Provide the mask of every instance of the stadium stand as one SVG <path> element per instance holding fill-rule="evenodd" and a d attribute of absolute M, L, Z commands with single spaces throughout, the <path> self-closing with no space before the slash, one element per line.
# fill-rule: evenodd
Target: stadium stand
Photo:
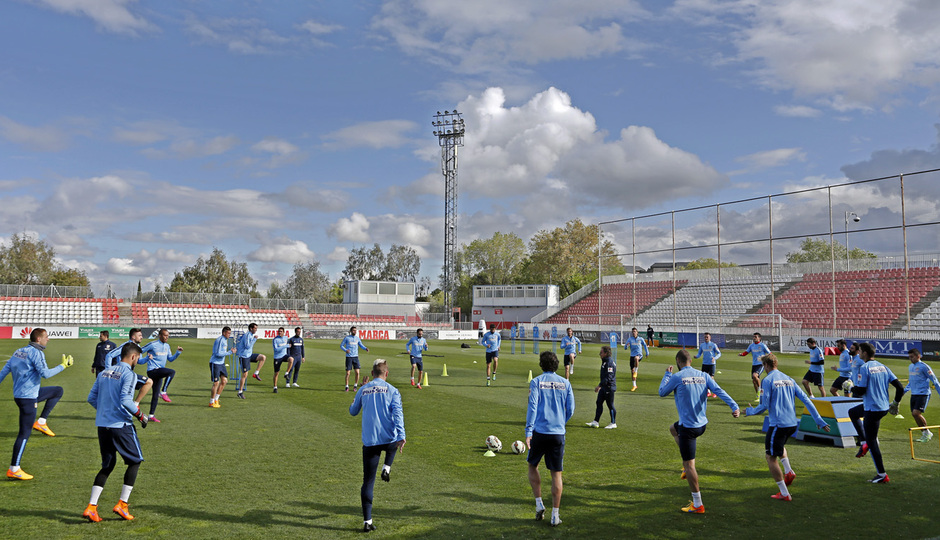
<path fill-rule="evenodd" d="M 239 306 L 222 306 L 207 304 L 158 304 L 136 303 L 131 306 L 134 325 L 173 326 L 185 325 L 204 326 L 217 326 L 256 323 L 260 326 L 302 326 L 302 322 L 296 311 L 288 310 L 255 310 L 243 305 Z"/>
<path fill-rule="evenodd" d="M 16 297 L 0 297 L 0 321 L 11 324 L 33 324 L 40 323 L 48 325 L 53 324 L 113 324 L 119 320 L 117 305 L 118 301 L 114 299 L 83 298 L 79 299 L 56 298 Z"/>
<path fill-rule="evenodd" d="M 576 303 L 551 316 L 546 322 L 553 324 L 568 324 L 572 317 L 584 317 L 597 316 L 599 312 L 605 315 L 621 314 L 632 315 L 634 311 L 633 300 L 634 302 L 633 284 L 617 284 L 605 285 L 601 291 L 595 291 Z M 658 302 L 673 292 L 673 281 L 661 281 L 639 282 L 636 285 L 636 312 L 641 312 Z M 676 281 L 676 288 L 684 286 L 687 281 Z"/>

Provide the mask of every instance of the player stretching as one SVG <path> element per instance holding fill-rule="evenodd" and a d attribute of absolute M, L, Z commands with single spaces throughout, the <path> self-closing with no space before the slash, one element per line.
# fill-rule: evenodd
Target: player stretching
<path fill-rule="evenodd" d="M 142 351 L 137 344 L 128 344 L 122 347 L 121 360 L 118 364 L 107 369 L 98 377 L 86 400 L 96 409 L 96 422 L 102 465 L 95 478 L 89 503 L 82 516 L 93 522 L 103 521 L 97 510 L 98 502 L 108 478 L 116 464 L 117 453 L 121 455 L 127 467 L 124 476 L 120 499 L 112 510 L 125 520 L 133 520 L 134 516 L 130 514 L 127 503 L 135 482 L 140 465 L 143 459 L 139 441 L 133 423 L 133 417 L 140 421 L 142 428 L 146 428 L 148 420 L 133 400 L 133 395 L 136 379 L 133 368 L 140 359 Z"/>
<path fill-rule="evenodd" d="M 599 355 L 601 359 L 600 376 L 600 380 L 598 386 L 594 389 L 598 395 L 596 401 L 596 408 L 594 420 L 586 425 L 596 428 L 599 427 L 599 421 L 603 411 L 603 405 L 606 401 L 612 421 L 604 429 L 616 429 L 616 410 L 614 407 L 614 397 L 616 390 L 616 361 L 612 356 L 612 352 L 611 347 L 607 345 L 602 345 Z"/>
<path fill-rule="evenodd" d="M 762 363 L 767 373 L 762 382 L 762 392 L 759 406 L 746 408 L 745 416 L 757 415 L 767 411 L 769 416 L 768 429 L 765 439 L 765 457 L 772 476 L 780 491 L 771 498 L 790 502 L 792 498 L 787 487 L 792 483 L 796 476 L 791 467 L 785 445 L 787 441 L 797 430 L 798 422 L 794 408 L 795 404 L 794 397 L 799 398 L 820 429 L 829 432 L 831 428 L 819 414 L 809 396 L 801 390 L 794 380 L 777 369 L 778 360 L 772 353 L 762 357 Z"/>
<path fill-rule="evenodd" d="M 289 342 L 285 335 L 285 328 L 279 327 L 277 331 L 277 336 L 272 340 L 274 363 L 273 388 L 273 393 L 278 393 L 278 379 L 280 368 L 283 362 L 288 361 L 287 373 L 291 372 L 295 359 L 288 354 Z M 286 384 L 286 388 L 290 387 L 289 380 Z"/>
<path fill-rule="evenodd" d="M 40 387 L 41 379 L 53 377 L 73 364 L 72 355 L 63 355 L 61 364 L 51 369 L 47 366 L 44 351 L 49 340 L 48 332 L 42 328 L 35 328 L 30 332 L 30 344 L 18 349 L 0 371 L 0 383 L 8 374 L 12 374 L 14 400 L 19 410 L 19 430 L 14 444 L 11 465 L 7 472 L 7 478 L 19 480 L 29 480 L 34 477 L 21 469 L 20 462 L 31 433 L 31 428 L 50 436 L 55 436 L 47 424 L 48 417 L 57 403 L 63 395 L 63 388 L 56 386 Z M 37 421 L 36 416 L 38 403 L 45 401 L 44 408 Z"/>
<path fill-rule="evenodd" d="M 632 381 L 632 385 L 631 392 L 637 390 L 637 378 L 638 366 L 644 355 L 649 357 L 649 349 L 644 339 L 639 337 L 637 327 L 631 328 L 631 336 L 626 339 L 624 343 L 625 350 L 629 349 L 630 353 L 630 362 Z"/>
<path fill-rule="evenodd" d="M 870 451 L 876 468 L 877 473 L 870 483 L 888 483 L 889 479 L 885 470 L 878 437 L 881 419 L 889 412 L 897 415 L 899 403 L 905 392 L 904 388 L 890 369 L 874 359 L 875 353 L 873 346 L 863 342 L 859 347 L 861 357 L 865 362 L 859 370 L 858 381 L 853 390 L 853 397 L 863 397 L 863 403 L 849 410 L 849 416 L 859 435 L 861 447 L 855 457 L 861 458 Z M 889 404 L 888 386 L 895 386 L 895 400 Z"/>
<path fill-rule="evenodd" d="M 373 491 L 377 468 L 382 452 L 386 452 L 381 477 L 386 482 L 390 482 L 390 469 L 396 454 L 406 443 L 401 394 L 395 387 L 387 383 L 388 367 L 384 359 L 376 359 L 372 369 L 372 380 L 364 385 L 357 393 L 349 409 L 350 414 L 355 416 L 362 410 L 362 429 L 363 481 L 361 489 L 361 501 L 364 520 L 363 531 L 370 532 L 376 529 L 372 519 Z"/>
<path fill-rule="evenodd" d="M 525 432 L 525 444 L 530 449 L 527 457 L 528 469 L 528 477 L 536 503 L 536 520 L 542 520 L 545 509 L 541 496 L 541 478 L 538 466 L 543 457 L 551 476 L 552 511 L 550 521 L 551 527 L 563 523 L 559 516 L 559 511 L 563 488 L 562 474 L 565 445 L 566 423 L 573 415 L 575 408 L 574 396 L 570 382 L 556 374 L 558 367 L 558 360 L 556 355 L 548 350 L 540 353 L 539 364 L 544 373 L 530 381 Z"/>
<path fill-rule="evenodd" d="M 831 396 L 839 396 L 839 391 L 843 390 L 843 385 L 850 380 L 852 369 L 852 356 L 848 351 L 845 339 L 840 339 L 835 342 L 840 351 L 840 357 L 838 365 L 830 368 L 840 374 L 833 382 L 830 392 Z M 850 397 L 850 392 L 845 392 L 846 397 Z"/>
<path fill-rule="evenodd" d="M 349 335 L 346 336 L 341 343 L 341 349 L 346 353 L 345 364 L 346 371 L 345 378 L 345 391 L 349 392 L 349 381 L 350 373 L 354 368 L 355 372 L 354 392 L 360 382 L 360 365 L 358 355 L 358 350 L 362 349 L 368 352 L 369 350 L 357 336 L 357 328 L 353 325 L 349 331 Z"/>
<path fill-rule="evenodd" d="M 732 417 L 737 418 L 740 414 L 739 407 L 729 395 L 708 375 L 691 367 L 691 355 L 685 350 L 680 350 L 676 355 L 676 367 L 680 370 L 674 374 L 672 366 L 667 367 L 659 388 L 659 394 L 662 398 L 675 391 L 674 399 L 679 416 L 679 420 L 670 426 L 670 432 L 677 444 L 683 461 L 683 477 L 687 479 L 692 492 L 692 501 L 680 510 L 686 513 L 706 513 L 702 502 L 697 472 L 695 467 L 696 439 L 704 433 L 708 421 L 706 416 L 707 400 L 707 391 L 713 392 L 732 409 Z"/>
<path fill-rule="evenodd" d="M 802 384 L 806 390 L 806 392 L 810 398 L 814 397 L 810 384 L 816 385 L 819 391 L 821 397 L 825 397 L 824 384 L 824 366 L 825 360 L 822 352 L 817 346 L 817 341 L 813 338 L 809 338 L 806 343 L 810 349 L 810 359 L 804 362 L 810 365 L 809 369 L 802 380 Z"/>
<path fill-rule="evenodd" d="M 564 353 L 565 379 L 570 379 L 570 375 L 573 374 L 573 366 L 576 356 L 582 352 L 581 342 L 580 339 L 573 335 L 573 331 L 570 327 L 566 329 L 566 335 L 562 337 L 560 344 L 561 349 L 563 349 Z"/>
<path fill-rule="evenodd" d="M 716 360 L 722 355 L 717 345 L 711 341 L 711 334 L 707 332 L 704 335 L 704 341 L 699 345 L 698 352 L 694 358 L 702 358 L 702 366 L 701 371 L 708 374 L 713 378 L 715 377 L 716 365 Z M 707 397 L 717 397 L 711 391 L 707 391 Z"/>
<path fill-rule="evenodd" d="M 142 360 L 147 366 L 147 374 L 159 391 L 154 390 L 151 400 L 149 421 L 158 423 L 162 422 L 154 416 L 160 398 L 167 403 L 172 403 L 166 392 L 177 371 L 166 367 L 166 363 L 175 361 L 183 351 L 182 347 L 177 347 L 176 353 L 170 356 L 170 347 L 167 342 L 170 332 L 166 329 L 161 329 L 158 334 L 158 340 L 150 343 L 142 348 Z"/>
<path fill-rule="evenodd" d="M 760 376 L 763 371 L 763 365 L 760 359 L 765 355 L 772 353 L 769 349 L 762 341 L 762 337 L 760 333 L 753 333 L 753 343 L 749 345 L 745 351 L 740 354 L 740 356 L 752 355 L 752 366 L 751 373 L 752 382 L 758 401 L 760 398 Z"/>
<path fill-rule="evenodd" d="M 422 389 L 421 383 L 423 372 L 423 360 L 422 358 L 423 352 L 428 350 L 427 342 L 423 337 L 423 329 L 416 329 L 416 335 L 409 340 L 406 345 L 406 350 L 410 353 L 411 371 L 411 385 L 416 387 Z M 418 382 L 416 385 L 414 375 L 417 367 L 418 373 Z"/>
<path fill-rule="evenodd" d="M 125 343 L 111 351 L 107 356 L 106 365 L 111 366 L 117 365 L 121 360 L 121 353 L 123 346 L 128 344 L 133 343 L 139 347 L 142 341 L 142 331 L 138 328 L 131 328 L 129 331 L 129 339 Z M 135 374 L 136 379 L 135 388 L 139 391 L 134 402 L 139 406 L 152 387 L 153 381 L 145 375 L 139 375 Z"/>
<path fill-rule="evenodd" d="M 925 428 L 928 424 L 923 415 L 931 395 L 930 385 L 931 381 L 936 389 L 940 393 L 940 383 L 928 365 L 921 361 L 921 352 L 917 349 L 908 350 L 908 356 L 911 363 L 909 367 L 909 383 L 905 389 L 911 393 L 910 404 L 911 411 L 918 426 Z M 933 433 L 928 429 L 922 429 L 922 435 L 916 442 L 927 442 L 933 438 Z"/>
<path fill-rule="evenodd" d="M 245 399 L 244 392 L 247 381 L 247 375 L 252 362 L 257 362 L 258 365 L 252 376 L 257 380 L 261 381 L 260 372 L 266 359 L 265 355 L 257 353 L 253 353 L 253 346 L 256 342 L 258 338 L 255 333 L 257 329 L 257 324 L 253 323 L 248 325 L 248 331 L 240 336 L 236 342 L 237 354 L 240 365 L 241 373 L 238 392 L 238 398 Z"/>
<path fill-rule="evenodd" d="M 285 375 L 286 382 L 286 386 L 290 385 L 292 380 L 295 388 L 300 386 L 297 381 L 301 364 L 305 362 L 304 340 L 301 327 L 296 327 L 294 336 L 288 339 L 288 353 L 294 360 L 292 367 Z"/>
<path fill-rule="evenodd" d="M 496 381 L 496 372 L 498 367 L 499 353 L 501 342 L 501 335 L 496 330 L 496 324 L 491 324 L 488 332 L 480 339 L 479 344 L 487 348 L 485 356 L 486 362 L 486 386 L 490 386 L 490 365 L 492 362 L 492 380 Z"/>
<path fill-rule="evenodd" d="M 209 363 L 212 386 L 210 398 L 210 407 L 216 408 L 220 408 L 219 398 L 228 380 L 228 375 L 225 361 L 228 356 L 235 353 L 237 349 L 228 345 L 232 332 L 230 326 L 224 326 L 222 330 L 221 336 L 216 339 L 214 343 Z"/>

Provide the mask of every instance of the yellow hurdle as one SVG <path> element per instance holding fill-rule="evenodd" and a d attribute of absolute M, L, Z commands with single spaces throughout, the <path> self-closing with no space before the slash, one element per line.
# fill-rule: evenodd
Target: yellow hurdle
<path fill-rule="evenodd" d="M 940 428 L 940 425 L 933 425 L 935 426 L 915 427 L 909 428 L 909 440 L 910 444 L 911 456 L 912 460 L 934 463 L 940 464 L 940 461 L 922 458 L 915 457 L 915 448 L 913 436 L 914 431 L 921 431 L 924 429 L 928 429 L 928 430 Z M 940 437 L 938 437 L 938 444 L 940 444 Z"/>

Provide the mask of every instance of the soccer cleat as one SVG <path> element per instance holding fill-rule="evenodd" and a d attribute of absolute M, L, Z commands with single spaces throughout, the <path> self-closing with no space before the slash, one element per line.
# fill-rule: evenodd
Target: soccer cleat
<path fill-rule="evenodd" d="M 7 474 L 7 478 L 18 480 L 30 480 L 34 478 L 33 475 L 28 474 L 21 468 L 16 472 L 12 472 L 12 470 L 8 469 Z"/>
<path fill-rule="evenodd" d="M 868 453 L 869 449 L 867 442 L 863 442 L 860 448 L 855 457 L 860 458 L 864 457 Z"/>
<path fill-rule="evenodd" d="M 420 390 L 421 388 L 422 390 L 422 387 L 419 383 L 418 385 L 417 383 L 416 388 Z"/>
<path fill-rule="evenodd" d="M 295 382 L 294 384 L 293 382 L 293 387 L 298 388 L 301 386 L 299 384 Z"/>
<path fill-rule="evenodd" d="M 486 385 L 488 388 L 491 384 L 490 380 L 488 378 L 486 381 Z"/>
<path fill-rule="evenodd" d="M 345 385 L 345 390 L 343 391 L 347 392 L 349 391 L 349 389 L 348 384 L 346 387 Z"/>
<path fill-rule="evenodd" d="M 238 398 L 242 399 L 246 399 L 244 395 L 244 392 L 242 391 L 237 393 Z"/>
<path fill-rule="evenodd" d="M 759 393 L 757 394 L 755 399 L 759 402 L 761 398 L 762 393 Z"/>
<path fill-rule="evenodd" d="M 684 469 L 681 471 L 680 478 L 681 479 L 685 479 L 687 478 L 687 474 L 685 470 Z"/>
<path fill-rule="evenodd" d="M 552 516 L 550 520 L 550 525 L 554 527 L 560 525 L 563 521 L 559 518 L 561 517 Z"/>
<path fill-rule="evenodd" d="M 290 386 L 290 375 L 288 374 L 286 375 L 285 376 L 285 381 L 287 386 Z"/>
<path fill-rule="evenodd" d="M 492 380 L 495 381 L 496 379 L 496 372 L 494 371 L 492 376 Z"/>
<path fill-rule="evenodd" d="M 596 421 L 592 421 L 586 424 L 588 427 L 597 428 L 599 427 L 599 423 Z"/>
<path fill-rule="evenodd" d="M 258 373 L 255 373 L 251 376 L 255 379 L 261 381 L 261 378 Z"/>
<path fill-rule="evenodd" d="M 916 439 L 916 442 L 926 442 L 930 441 L 933 437 L 933 434 L 929 430 L 924 432 L 920 438 Z"/>
<path fill-rule="evenodd" d="M 637 390 L 637 386 L 633 386 L 631 389 L 631 392 L 633 392 Z"/>
<path fill-rule="evenodd" d="M 353 389 L 353 391 L 356 391 L 358 387 L 358 385 L 354 384 Z"/>
<path fill-rule="evenodd" d="M 870 480 L 870 483 L 876 484 L 879 483 L 889 483 L 890 481 L 889 477 L 885 474 L 878 474 Z"/>
<path fill-rule="evenodd" d="M 687 513 L 691 513 L 704 514 L 705 512 L 704 505 L 698 506 L 694 506 L 694 503 L 691 501 L 689 501 L 688 505 L 681 508 L 681 512 Z"/>
<path fill-rule="evenodd" d="M 411 386 L 416 386 L 416 384 L 413 378 L 411 380 Z"/>
<path fill-rule="evenodd" d="M 218 402 L 216 401 L 212 401 L 209 406 L 213 408 L 220 408 L 220 406 Z"/>
<path fill-rule="evenodd" d="M 50 437 L 54 437 L 56 435 L 49 428 L 47 424 L 39 424 L 38 422 L 34 422 L 32 428 Z"/>
<path fill-rule="evenodd" d="M 371 523 L 364 523 L 363 530 L 363 532 L 367 533 L 376 530 L 375 524 Z"/>
<path fill-rule="evenodd" d="M 97 505 L 89 504 L 86 508 L 82 515 L 82 516 L 86 518 L 91 522 L 99 522 L 103 520 L 99 515 L 97 511 Z"/>
<path fill-rule="evenodd" d="M 545 511 L 545 507 L 541 509 L 537 509 L 536 511 L 535 520 L 539 521 L 543 519 Z"/>
<path fill-rule="evenodd" d="M 275 386 L 273 389 L 273 393 L 278 393 L 278 387 Z"/>
<path fill-rule="evenodd" d="M 615 423 L 611 423 L 604 427 L 606 428 L 603 429 L 615 429 L 617 428 L 617 424 Z"/>
<path fill-rule="evenodd" d="M 791 495 L 787 495 L 785 496 L 778 492 L 778 493 L 771 496 L 771 498 L 779 500 L 788 502 L 792 501 L 792 499 Z"/>
<path fill-rule="evenodd" d="M 149 418 L 149 422 L 157 423 L 161 423 L 161 422 L 156 416 L 152 415 L 150 415 Z"/>
<path fill-rule="evenodd" d="M 784 479 L 786 487 L 787 486 L 791 485 L 796 476 L 795 472 L 791 471 L 787 473 L 786 472 Z"/>
<path fill-rule="evenodd" d="M 390 472 L 387 470 L 383 469 L 381 473 L 381 479 L 386 482 L 390 482 Z"/>
<path fill-rule="evenodd" d="M 113 512 L 121 517 L 126 520 L 133 520 L 134 516 L 129 513 L 127 502 L 123 501 L 119 501 L 113 509 Z"/>
<path fill-rule="evenodd" d="M 168 403 L 172 403 L 172 401 L 165 392 L 160 394 L 160 398 L 165 402 Z"/>

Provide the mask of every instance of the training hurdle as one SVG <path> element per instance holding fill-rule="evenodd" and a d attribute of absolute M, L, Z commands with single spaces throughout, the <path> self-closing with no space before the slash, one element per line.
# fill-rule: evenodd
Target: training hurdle
<path fill-rule="evenodd" d="M 807 437 L 831 441 L 834 446 L 842 448 L 856 446 L 856 438 L 858 434 L 848 415 L 850 409 L 862 403 L 862 398 L 854 398 L 837 396 L 831 397 L 810 398 L 814 405 L 821 416 L 830 428 L 828 433 L 817 427 L 811 415 L 804 412 L 800 420 L 799 426 L 794 438 L 798 440 L 803 440 Z"/>
<path fill-rule="evenodd" d="M 923 458 L 919 458 L 915 456 L 915 448 L 913 434 L 914 431 L 921 431 L 924 429 L 928 429 L 928 430 L 940 428 L 940 425 L 936 425 L 932 426 L 918 427 L 909 428 L 909 436 L 911 455 L 912 460 L 927 462 L 932 463 L 940 463 L 940 461 Z M 938 443 L 940 445 L 940 437 L 937 437 Z"/>

